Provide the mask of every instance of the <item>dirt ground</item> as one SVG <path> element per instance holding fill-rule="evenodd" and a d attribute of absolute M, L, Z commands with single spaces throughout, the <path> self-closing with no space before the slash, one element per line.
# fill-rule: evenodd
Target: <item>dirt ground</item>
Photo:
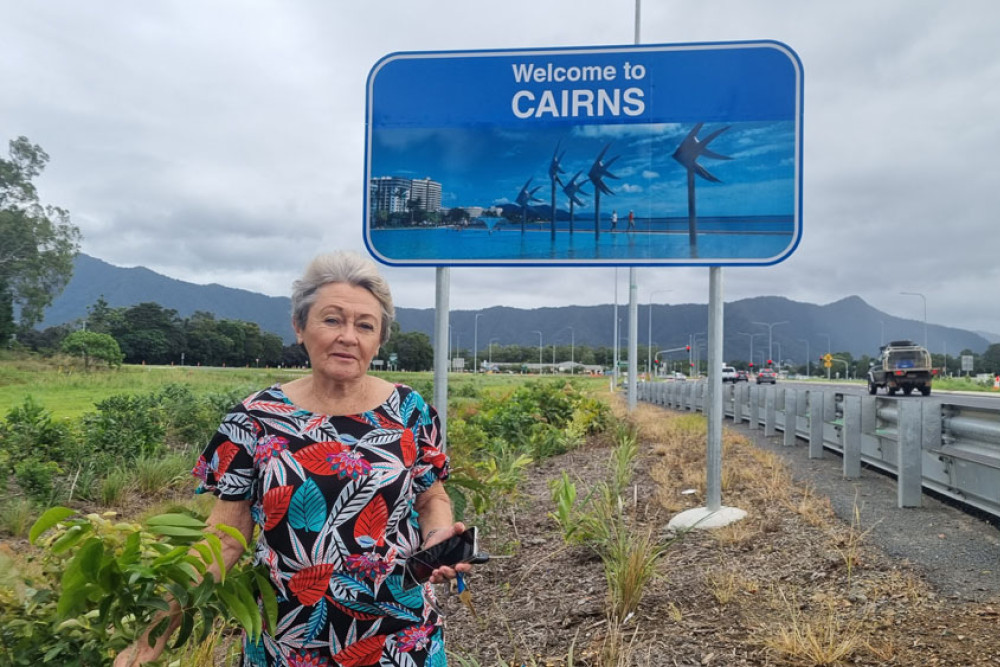
<path fill-rule="evenodd" d="M 830 500 L 810 482 L 798 482 L 782 457 L 754 443 L 757 437 L 727 428 L 724 436 L 723 503 L 748 511 L 745 519 L 720 530 L 693 530 L 671 541 L 634 616 L 624 624 L 620 665 L 1000 665 L 1000 589 L 982 586 L 970 596 L 943 590 L 920 564 L 886 552 L 873 537 L 879 526 L 856 506 L 839 519 Z M 565 472 L 576 481 L 582 497 L 594 482 L 606 478 L 611 441 L 605 438 L 532 467 L 520 487 L 520 496 L 487 519 L 485 545 L 496 557 L 468 578 L 478 616 L 474 619 L 453 594 L 440 596 L 447 619 L 446 637 L 454 665 L 607 665 L 601 654 L 609 641 L 607 588 L 601 559 L 590 546 L 565 544 L 554 518 L 549 482 Z M 690 433 L 698 418 L 641 404 L 634 417 L 640 428 L 640 450 L 627 509 L 633 531 L 653 530 L 665 544 L 674 537 L 665 529 L 670 518 L 683 509 L 704 505 L 704 433 Z M 992 571 L 1000 570 L 1000 557 L 993 557 Z M 831 657 L 833 646 L 843 649 L 840 657 Z M 997 531 L 984 522 L 982 530 Z"/>

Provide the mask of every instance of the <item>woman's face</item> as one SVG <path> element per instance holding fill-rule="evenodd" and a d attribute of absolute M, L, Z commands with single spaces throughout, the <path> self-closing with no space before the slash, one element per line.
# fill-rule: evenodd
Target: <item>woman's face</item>
<path fill-rule="evenodd" d="M 316 291 L 316 299 L 309 311 L 304 329 L 296 328 L 297 341 L 304 345 L 314 372 L 326 379 L 337 381 L 351 381 L 365 375 L 379 347 L 381 327 L 381 308 L 377 299 L 366 289 L 339 282 L 325 285 Z"/>

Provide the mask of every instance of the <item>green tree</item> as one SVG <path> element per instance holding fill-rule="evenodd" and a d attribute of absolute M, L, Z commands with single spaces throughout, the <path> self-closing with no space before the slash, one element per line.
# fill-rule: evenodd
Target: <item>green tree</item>
<path fill-rule="evenodd" d="M 92 331 L 80 330 L 69 334 L 62 342 L 62 351 L 70 355 L 84 358 L 85 369 L 89 370 L 91 360 L 103 361 L 110 366 L 121 366 L 124 356 L 117 342 L 111 335 Z"/>
<path fill-rule="evenodd" d="M 986 372 L 994 374 L 1000 374 L 1000 344 L 991 344 L 983 354 L 981 358 L 981 368 Z"/>
<path fill-rule="evenodd" d="M 79 231 L 70 221 L 68 211 L 54 206 L 43 206 L 39 201 L 33 180 L 42 173 L 49 157 L 41 148 L 22 136 L 9 142 L 9 159 L 0 158 L 0 340 L 5 340 L 13 333 L 15 305 L 18 309 L 20 326 L 26 330 L 41 320 L 45 309 L 64 288 L 72 275 L 73 261 L 79 249 Z"/>

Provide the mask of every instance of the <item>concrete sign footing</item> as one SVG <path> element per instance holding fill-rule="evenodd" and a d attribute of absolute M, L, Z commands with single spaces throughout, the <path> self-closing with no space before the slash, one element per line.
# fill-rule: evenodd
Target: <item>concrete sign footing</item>
<path fill-rule="evenodd" d="M 716 510 L 710 510 L 706 507 L 693 508 L 682 512 L 671 519 L 668 525 L 668 529 L 677 532 L 681 532 L 693 529 L 707 529 L 720 528 L 743 519 L 747 512 L 738 508 L 723 506 Z"/>

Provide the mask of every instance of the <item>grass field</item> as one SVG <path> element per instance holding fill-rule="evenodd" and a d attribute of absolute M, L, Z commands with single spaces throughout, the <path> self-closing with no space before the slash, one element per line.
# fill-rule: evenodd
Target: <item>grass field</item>
<path fill-rule="evenodd" d="M 245 388 L 248 393 L 277 382 L 287 382 L 308 372 L 300 369 L 278 369 L 157 366 L 124 366 L 116 370 L 102 369 L 85 373 L 76 366 L 32 360 L 0 361 L 0 420 L 14 407 L 22 404 L 29 395 L 57 418 L 75 419 L 94 409 L 95 404 L 110 396 L 121 394 L 145 394 L 171 383 L 187 385 L 197 393 L 223 392 L 235 388 Z M 449 378 L 449 393 L 453 398 L 474 393 L 477 387 L 514 385 L 539 376 L 451 374 Z M 432 400 L 433 373 L 386 373 L 377 375 L 391 381 L 410 385 Z M 607 379 L 577 376 L 591 389 L 606 386 Z"/>

